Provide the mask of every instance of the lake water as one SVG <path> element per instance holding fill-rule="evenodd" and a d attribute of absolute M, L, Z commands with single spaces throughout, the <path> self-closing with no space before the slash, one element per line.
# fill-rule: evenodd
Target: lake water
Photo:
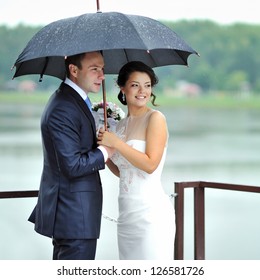
<path fill-rule="evenodd" d="M 191 181 L 207 181 L 260 186 L 260 112 L 255 110 L 221 109 L 159 108 L 167 117 L 170 135 L 168 153 L 162 179 L 166 191 L 169 195 L 174 192 L 174 182 Z M 206 259 L 260 259 L 260 224 L 259 220 L 260 208 L 260 194 L 235 192 L 220 190 L 206 190 Z M 43 108 L 39 106 L 24 105 L 20 106 L 6 106 L 0 105 L 0 190 L 37 190 L 42 166 L 42 158 L 39 121 Z M 30 259 L 51 259 L 52 251 L 51 240 L 34 232 L 33 226 L 27 219 L 36 202 L 36 198 L 26 198 L 22 199 L 0 199 L 0 259 Z M 98 243 L 97 259 L 118 259 L 116 233 L 116 224 L 103 217 L 101 236 Z M 118 180 L 106 170 L 101 172 L 104 191 L 104 202 L 103 213 L 113 218 L 117 218 L 117 204 Z M 193 191 L 188 189 L 185 193 L 185 259 L 193 259 Z"/>

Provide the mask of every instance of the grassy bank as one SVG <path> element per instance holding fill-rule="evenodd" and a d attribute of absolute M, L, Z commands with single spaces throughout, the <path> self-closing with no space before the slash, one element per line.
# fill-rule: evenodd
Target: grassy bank
<path fill-rule="evenodd" d="M 227 94 L 225 95 L 207 95 L 209 96 L 191 98 L 185 97 L 177 97 L 161 95 L 157 93 L 156 103 L 161 106 L 174 107 L 183 107 L 206 108 L 245 108 L 260 109 L 260 96 L 237 97 L 233 97 Z M 36 92 L 32 93 L 14 92 L 6 92 L 0 91 L 0 104 L 46 104 L 47 101 L 51 93 L 47 92 Z M 119 104 L 119 102 L 117 99 L 117 95 L 107 93 L 107 100 Z M 92 102 L 99 102 L 102 98 L 102 94 L 91 94 L 91 98 Z"/>

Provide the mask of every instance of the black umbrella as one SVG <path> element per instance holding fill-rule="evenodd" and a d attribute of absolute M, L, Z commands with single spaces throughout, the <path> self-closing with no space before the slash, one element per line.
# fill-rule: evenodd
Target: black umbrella
<path fill-rule="evenodd" d="M 178 64 L 179 65 L 187 65 L 187 59 L 190 54 L 198 54 L 185 41 L 172 30 L 158 21 L 144 16 L 131 15 L 115 12 L 109 12 L 103 13 L 99 12 L 99 5 L 97 0 L 98 8 L 98 13 L 88 13 L 75 17 L 58 20 L 49 24 L 44 27 L 33 36 L 15 62 L 14 67 L 16 68 L 14 78 L 24 75 L 33 74 L 39 74 L 41 82 L 43 75 L 50 75 L 61 79 L 65 79 L 65 57 L 85 52 L 98 51 L 102 51 L 105 63 L 104 74 L 116 74 L 125 63 L 135 60 L 141 61 L 152 67 Z M 103 84 L 103 99 L 105 104 L 106 98 Z"/>
<path fill-rule="evenodd" d="M 114 12 L 108 12 L 104 13 L 99 12 L 95 13 L 88 13 L 75 17 L 63 19 L 53 22 L 44 27 L 34 35 L 18 58 L 15 63 L 16 70 L 14 77 L 30 74 L 50 75 L 64 80 L 65 74 L 64 57 L 80 53 L 93 51 L 102 50 L 105 62 L 105 74 L 116 74 L 123 65 L 129 61 L 138 60 L 142 61 L 151 67 L 155 67 L 175 64 L 182 65 L 187 65 L 188 56 L 196 51 L 186 44 L 185 41 L 172 30 L 158 21 L 146 17 L 134 15 L 130 15 Z"/>

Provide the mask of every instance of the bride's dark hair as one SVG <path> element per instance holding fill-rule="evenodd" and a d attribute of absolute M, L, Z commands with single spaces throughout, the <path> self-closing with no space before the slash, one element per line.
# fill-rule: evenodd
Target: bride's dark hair
<path fill-rule="evenodd" d="M 151 87 L 154 87 L 158 82 L 159 81 L 152 68 L 140 61 L 132 61 L 127 63 L 120 69 L 117 80 L 117 85 L 120 87 L 124 87 L 130 75 L 134 72 L 140 72 L 145 73 L 150 77 L 151 81 Z M 119 101 L 124 105 L 127 105 L 126 99 L 124 98 L 124 94 L 123 94 L 120 89 L 118 96 Z M 155 103 L 156 96 L 152 93 L 151 96 L 152 99 L 151 102 L 154 106 L 158 106 Z"/>

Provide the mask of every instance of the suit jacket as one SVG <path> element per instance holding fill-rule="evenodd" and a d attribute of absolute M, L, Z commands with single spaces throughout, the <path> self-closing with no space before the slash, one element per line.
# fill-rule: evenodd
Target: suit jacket
<path fill-rule="evenodd" d="M 104 158 L 102 152 L 97 148 L 95 123 L 92 114 L 82 98 L 76 91 L 66 84 L 62 83 L 60 87 L 51 97 L 42 115 L 41 124 L 42 141 L 44 162 L 37 204 L 28 220 L 34 223 L 36 232 L 49 237 L 65 239 L 95 239 L 99 237 L 102 211 L 102 189 L 99 171 L 105 168 Z"/>

